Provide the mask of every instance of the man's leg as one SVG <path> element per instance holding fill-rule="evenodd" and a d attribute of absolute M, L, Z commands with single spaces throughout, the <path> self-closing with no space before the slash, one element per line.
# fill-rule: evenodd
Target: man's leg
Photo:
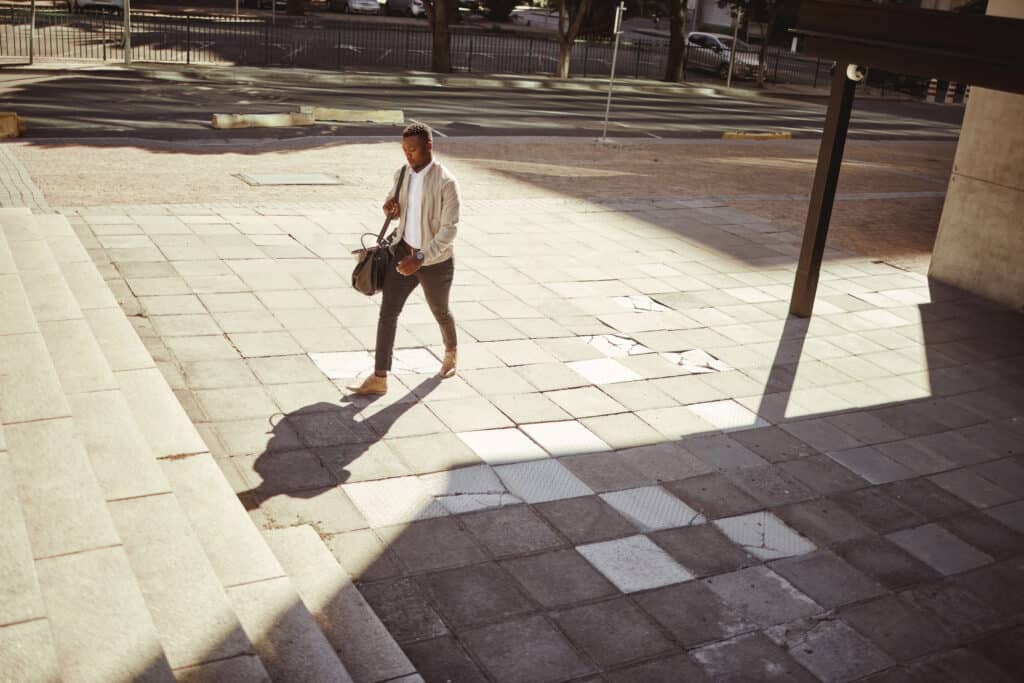
<path fill-rule="evenodd" d="M 393 266 L 387 272 L 382 290 L 382 299 L 378 321 L 375 352 L 375 375 L 384 376 L 391 370 L 398 319 L 409 296 L 419 283 L 419 279 L 415 275 L 407 276 L 398 273 Z"/>
<path fill-rule="evenodd" d="M 449 377 L 454 374 L 456 362 L 457 338 L 455 322 L 449 307 L 449 299 L 454 273 L 454 259 L 449 259 L 441 263 L 421 268 L 417 274 L 423 287 L 425 298 L 440 328 L 446 351 L 440 374 L 444 377 Z"/>

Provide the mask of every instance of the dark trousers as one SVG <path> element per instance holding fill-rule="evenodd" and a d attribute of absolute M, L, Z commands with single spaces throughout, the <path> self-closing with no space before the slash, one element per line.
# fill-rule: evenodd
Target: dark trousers
<path fill-rule="evenodd" d="M 422 267 L 411 276 L 401 275 L 393 266 L 387 270 L 382 291 L 382 298 L 377 329 L 375 359 L 375 369 L 378 373 L 391 370 L 398 319 L 406 301 L 418 285 L 422 285 L 426 301 L 439 325 L 446 349 L 454 349 L 457 345 L 455 322 L 449 308 L 449 296 L 454 274 L 454 258 L 439 263 Z M 396 263 L 409 252 L 403 241 L 396 249 Z"/>

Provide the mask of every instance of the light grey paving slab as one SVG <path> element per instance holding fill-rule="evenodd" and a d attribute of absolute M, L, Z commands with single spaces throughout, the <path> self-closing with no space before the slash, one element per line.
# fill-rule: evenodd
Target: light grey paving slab
<path fill-rule="evenodd" d="M 282 577 L 228 588 L 228 595 L 245 631 L 272 680 L 319 681 L 335 683 L 351 683 L 352 679 L 342 665 L 333 648 L 315 622 L 288 578 Z"/>
<path fill-rule="evenodd" d="M 33 555 L 18 496 L 11 464 L 11 456 L 5 452 L 0 452 L 0 518 L 5 522 L 0 527 L 0 624 L 11 624 L 45 617 L 45 608 L 39 588 L 33 561 Z M 13 662 L 6 662 L 7 655 L 0 654 L 0 664 L 12 666 L 8 671 L 16 671 Z M 0 628 L 0 641 L 5 639 Z"/>
<path fill-rule="evenodd" d="M 302 526 L 289 529 L 270 531 L 265 534 L 274 553 L 280 559 L 302 600 L 333 647 L 348 672 L 356 682 L 381 681 L 416 673 L 413 666 L 353 583 L 351 578 L 338 563 L 311 527 Z"/>
<path fill-rule="evenodd" d="M 672 364 L 680 367 L 682 371 L 691 374 L 705 374 L 725 372 L 733 369 L 730 365 L 704 350 L 699 348 L 675 352 L 661 353 L 666 360 Z"/>
<path fill-rule="evenodd" d="M 436 501 L 422 481 L 414 476 L 373 481 L 360 482 L 342 485 L 342 488 L 372 528 L 409 523 L 414 521 L 448 515 L 448 511 Z"/>
<path fill-rule="evenodd" d="M 157 369 L 116 372 L 119 385 L 135 420 L 150 446 L 155 457 L 162 458 L 187 454 L 203 453 L 208 450 L 180 404 Z"/>
<path fill-rule="evenodd" d="M 691 572 L 671 558 L 667 553 L 656 545 L 647 536 L 637 535 L 624 538 L 578 546 L 577 551 L 600 572 L 622 591 L 628 593 L 662 587 L 691 580 L 694 576 Z"/>
<path fill-rule="evenodd" d="M 580 388 L 547 392 L 545 395 L 576 418 L 588 417 L 625 412 L 625 408 L 595 387 L 582 387 Z"/>
<path fill-rule="evenodd" d="M 629 410 L 634 411 L 671 407 L 678 405 L 677 401 L 655 387 L 654 383 L 650 381 L 637 381 L 633 382 L 619 383 L 602 386 L 602 390 Z"/>
<path fill-rule="evenodd" d="M 700 524 L 706 521 L 701 514 L 658 485 L 599 494 L 601 498 L 644 532 Z"/>
<path fill-rule="evenodd" d="M 118 538 L 108 514 L 102 491 L 97 483 L 87 456 L 76 436 L 74 424 L 67 418 L 4 426 L 12 471 L 34 557 L 41 558 L 119 544 Z"/>
<path fill-rule="evenodd" d="M 232 333 L 227 336 L 243 358 L 254 358 L 300 354 L 303 350 L 289 333 L 282 331 L 273 331 L 271 332 L 239 333 Z"/>
<path fill-rule="evenodd" d="M 262 528 L 284 528 L 304 524 L 312 525 L 319 533 L 326 535 L 368 528 L 368 523 L 362 514 L 349 497 L 340 487 L 333 486 L 328 488 L 306 488 L 301 491 L 293 491 L 284 495 L 273 495 L 262 502 L 257 509 L 253 509 L 250 513 L 252 520 Z"/>
<path fill-rule="evenodd" d="M 161 467 L 205 552 L 222 583 L 226 587 L 258 581 L 283 575 L 283 570 L 268 548 L 212 457 L 205 455 L 160 461 Z"/>
<path fill-rule="evenodd" d="M 991 563 L 993 558 L 970 545 L 937 524 L 932 523 L 887 534 L 887 538 L 944 575 L 952 575 Z"/>
<path fill-rule="evenodd" d="M 583 425 L 576 421 L 564 421 L 523 425 L 519 428 L 554 457 L 607 451 L 612 448 Z"/>
<path fill-rule="evenodd" d="M 60 663 L 61 679 L 75 681 L 108 681 L 119 680 L 174 681 L 171 670 L 160 644 L 156 630 L 123 548 L 118 545 L 40 560 L 36 565 L 41 589 L 47 604 L 48 619 Z"/>
<path fill-rule="evenodd" d="M 594 494 L 594 492 L 560 463 L 552 459 L 546 459 L 529 462 L 523 462 L 495 467 L 496 473 L 511 493 L 528 503 L 537 503 Z"/>
<path fill-rule="evenodd" d="M 520 499 L 510 494 L 490 466 L 479 465 L 424 475 L 419 477 L 428 492 L 451 514 L 458 514 L 522 503 Z"/>
<path fill-rule="evenodd" d="M 116 381 L 89 327 L 83 319 L 45 322 L 40 323 L 40 329 L 61 384 L 67 394 L 115 389 Z"/>
<path fill-rule="evenodd" d="M 820 606 L 767 566 L 761 565 L 711 577 L 704 580 L 705 584 L 729 606 L 738 611 L 745 620 L 763 628 L 813 616 L 823 611 Z"/>
<path fill-rule="evenodd" d="M 0 384 L 0 419 L 4 424 L 61 417 L 70 415 L 70 409 L 41 334 L 33 333 L 4 336 L 0 336 L 0 374 L 5 379 Z"/>
<path fill-rule="evenodd" d="M 790 655 L 823 681 L 845 681 L 858 679 L 889 667 L 895 663 L 888 655 L 841 620 L 802 620 L 788 624 L 772 627 L 766 630 L 766 635 L 788 651 Z"/>
<path fill-rule="evenodd" d="M 742 515 L 715 520 L 714 523 L 724 534 L 751 554 L 762 560 L 776 559 L 809 553 L 816 549 L 815 545 L 789 527 L 773 514 L 768 512 L 756 512 Z"/>
<path fill-rule="evenodd" d="M 178 361 L 183 362 L 207 360 L 229 360 L 241 357 L 238 351 L 227 338 L 219 335 L 187 336 L 168 338 L 163 340 L 167 347 Z"/>
<path fill-rule="evenodd" d="M 15 274 L 0 275 L 0 322 L 0 334 L 7 335 L 32 333 L 38 330 L 35 318 L 19 277 Z"/>
<path fill-rule="evenodd" d="M 91 329 L 113 372 L 151 368 L 155 367 L 153 358 L 146 349 L 132 325 L 119 308 L 104 308 L 102 309 L 84 310 L 83 314 Z"/>
<path fill-rule="evenodd" d="M 197 361 L 182 364 L 182 369 L 189 388 L 195 390 L 250 386 L 257 385 L 259 381 L 244 360 L 228 360 Z M 323 379 L 318 370 L 316 374 L 317 379 Z"/>
<path fill-rule="evenodd" d="M 543 394 L 539 393 L 525 393 L 521 394 L 514 394 L 492 395 L 489 400 L 516 424 L 565 420 L 570 419 L 570 415 Z"/>
<path fill-rule="evenodd" d="M 211 420 L 220 421 L 240 420 L 250 418 L 268 417 L 277 412 L 277 407 L 261 386 L 214 389 L 197 390 L 193 392 L 202 410 Z"/>
<path fill-rule="evenodd" d="M 169 492 L 169 484 L 156 461 L 144 436 L 136 424 L 126 400 L 119 390 L 81 394 L 70 398 L 76 432 L 85 448 L 94 473 L 106 499 L 111 500 L 144 496 Z"/>
<path fill-rule="evenodd" d="M 719 430 L 684 406 L 638 411 L 635 414 L 656 429 L 668 439 L 677 439 L 693 435 L 710 434 L 718 434 Z"/>
<path fill-rule="evenodd" d="M 489 396 L 512 394 L 525 394 L 535 391 L 535 387 L 530 383 L 516 370 L 505 367 L 487 367 L 474 369 L 460 370 L 460 375 L 469 385 L 482 394 Z M 463 359 L 463 347 L 459 349 L 459 361 L 461 367 Z"/>
<path fill-rule="evenodd" d="M 330 379 L 345 379 L 354 378 L 373 370 L 373 355 L 366 351 L 351 351 L 349 352 L 317 353 L 310 353 L 309 357 L 318 368 Z"/>
<path fill-rule="evenodd" d="M 188 666 L 248 653 L 252 649 L 233 611 L 223 588 L 175 497 L 166 494 L 118 501 L 110 504 L 110 510 L 135 577 L 145 600 L 171 668 Z"/>
<path fill-rule="evenodd" d="M 547 363 L 543 364 L 527 365 L 516 367 L 515 371 L 524 378 L 534 387 L 538 390 L 547 392 L 582 387 L 589 385 L 590 381 L 563 363 Z"/>
<path fill-rule="evenodd" d="M 500 359 L 509 367 L 524 365 L 555 362 L 554 358 L 532 340 L 519 340 L 490 342 L 484 343 L 485 348 Z"/>
<path fill-rule="evenodd" d="M 1017 496 L 985 478 L 981 476 L 971 469 L 963 468 L 928 477 L 932 482 L 977 507 L 986 508 L 1011 502 L 1015 500 Z"/>
<path fill-rule="evenodd" d="M 592 383 L 598 385 L 604 385 L 622 382 L 629 382 L 644 379 L 640 374 L 628 368 L 616 360 L 611 358 L 575 361 L 567 363 L 568 367 Z"/>
<path fill-rule="evenodd" d="M 760 417 L 752 411 L 732 400 L 722 400 L 703 403 L 697 403 L 686 406 L 690 411 L 722 431 L 729 432 L 770 426 L 769 422 Z"/>
<path fill-rule="evenodd" d="M 520 429 L 507 428 L 503 429 L 458 433 L 457 436 L 467 445 L 485 462 L 492 465 L 507 464 L 546 458 L 548 454 L 533 441 Z"/>
<path fill-rule="evenodd" d="M 653 351 L 634 339 L 623 335 L 604 334 L 584 337 L 585 343 L 597 350 L 601 354 L 610 358 L 622 358 L 635 355 L 654 353 Z"/>
<path fill-rule="evenodd" d="M 34 316 L 38 322 L 74 319 L 82 317 L 81 309 L 68 286 L 61 273 L 45 271 L 21 271 L 22 285 L 32 308 Z"/>
<path fill-rule="evenodd" d="M 430 410 L 448 426 L 452 431 L 457 432 L 475 431 L 513 427 L 514 423 L 510 420 L 488 400 L 483 397 L 434 401 L 429 403 Z"/>
<path fill-rule="evenodd" d="M 615 450 L 661 443 L 665 439 L 660 433 L 634 414 L 630 412 L 582 419 L 582 424 Z"/>
<path fill-rule="evenodd" d="M 4 672 L 4 677 L 11 681 L 38 682 L 57 681 L 61 679 L 59 664 L 48 619 L 38 618 L 31 620 L 0 627 L 0 671 Z"/>
<path fill-rule="evenodd" d="M 139 297 L 140 304 L 149 316 L 180 316 L 205 314 L 206 310 L 198 297 L 193 294 L 156 296 Z"/>

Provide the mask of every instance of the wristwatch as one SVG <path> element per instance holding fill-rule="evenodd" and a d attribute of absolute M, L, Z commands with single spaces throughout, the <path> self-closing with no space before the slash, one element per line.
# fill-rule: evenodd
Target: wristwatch
<path fill-rule="evenodd" d="M 419 261 L 423 261 L 425 258 L 425 254 L 422 249 L 418 249 L 414 252 L 415 254 L 415 258 Z"/>

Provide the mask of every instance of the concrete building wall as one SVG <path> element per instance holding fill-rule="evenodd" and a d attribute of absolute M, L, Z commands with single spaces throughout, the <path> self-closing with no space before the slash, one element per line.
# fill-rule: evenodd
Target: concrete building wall
<path fill-rule="evenodd" d="M 930 275 L 937 280 L 955 285 L 1020 310 L 1024 309 L 1024 96 L 972 87 L 930 267 Z M 1024 3 L 1020 0 L 989 0 L 988 14 L 1024 19 Z"/>

